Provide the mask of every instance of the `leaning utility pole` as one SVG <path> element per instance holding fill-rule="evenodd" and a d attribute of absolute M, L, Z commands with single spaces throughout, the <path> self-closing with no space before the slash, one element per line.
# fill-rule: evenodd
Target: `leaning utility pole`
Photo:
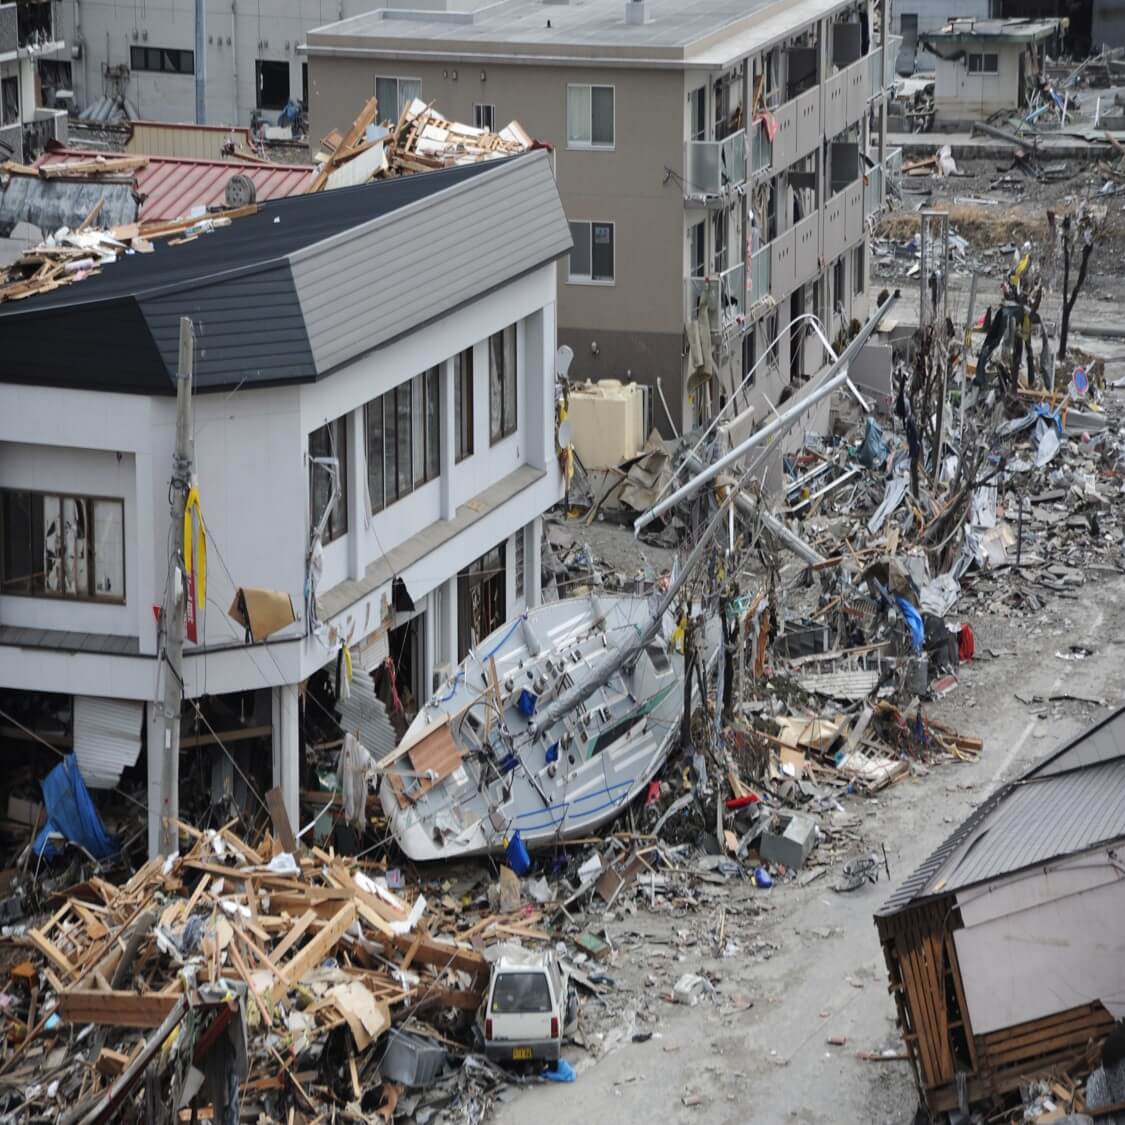
<path fill-rule="evenodd" d="M 163 743 L 161 761 L 160 853 L 168 857 L 178 850 L 178 785 L 181 715 L 183 695 L 183 651 L 185 638 L 184 519 L 186 498 L 190 487 L 193 464 L 191 409 L 193 358 L 193 326 L 189 317 L 180 319 L 179 354 L 177 381 L 177 414 L 176 439 L 170 488 L 172 545 L 169 555 L 165 598 L 161 614 L 164 656 Z"/>

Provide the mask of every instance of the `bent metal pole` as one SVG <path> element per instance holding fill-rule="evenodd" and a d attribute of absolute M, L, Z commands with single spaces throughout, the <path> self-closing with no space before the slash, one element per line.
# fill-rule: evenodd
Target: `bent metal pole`
<path fill-rule="evenodd" d="M 788 430 L 804 412 L 847 382 L 849 365 L 877 327 L 898 296 L 897 290 L 879 306 L 836 360 L 827 370 L 813 389 L 792 406 L 728 453 L 702 471 L 638 518 L 634 524 L 635 534 L 676 504 L 690 496 L 730 466 L 740 461 L 750 450 L 777 434 Z"/>

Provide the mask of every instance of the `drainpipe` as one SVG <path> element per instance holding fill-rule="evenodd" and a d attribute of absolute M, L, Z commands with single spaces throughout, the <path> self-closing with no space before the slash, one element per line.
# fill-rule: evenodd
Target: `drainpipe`
<path fill-rule="evenodd" d="M 234 90 L 233 107 L 233 117 L 236 124 L 240 118 L 238 70 L 237 6 L 236 0 L 231 0 L 231 20 L 232 32 L 231 36 L 232 48 L 232 70 Z"/>

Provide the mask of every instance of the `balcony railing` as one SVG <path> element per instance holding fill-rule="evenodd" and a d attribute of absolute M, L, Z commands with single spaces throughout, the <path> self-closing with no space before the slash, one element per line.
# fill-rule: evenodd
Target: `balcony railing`
<path fill-rule="evenodd" d="M 701 305 L 708 309 L 711 332 L 719 332 L 729 326 L 745 313 L 746 301 L 746 266 L 740 263 L 718 274 L 705 277 L 689 277 L 686 282 L 689 319 L 697 319 Z"/>
<path fill-rule="evenodd" d="M 740 130 L 721 141 L 687 141 L 685 156 L 685 195 L 692 197 L 720 196 L 727 189 L 735 187 L 745 182 L 747 167 L 745 130 Z"/>
<path fill-rule="evenodd" d="M 768 169 L 772 161 L 772 152 L 773 146 L 768 133 L 765 122 L 759 121 L 752 125 L 751 144 L 751 175 L 756 175 Z"/>
<path fill-rule="evenodd" d="M 751 257 L 751 269 L 747 294 L 747 306 L 750 307 L 769 296 L 770 292 L 770 274 L 771 252 L 769 244 L 759 248 Z"/>
<path fill-rule="evenodd" d="M 864 217 L 869 216 L 877 212 L 881 206 L 882 198 L 883 169 L 878 164 L 866 171 L 866 182 L 864 188 Z"/>
<path fill-rule="evenodd" d="M 881 92 L 884 84 L 884 77 L 882 67 L 882 50 L 877 46 L 870 51 L 867 57 L 868 67 L 868 97 L 873 98 Z M 887 78 L 893 80 L 895 62 L 902 40 L 902 36 L 887 36 Z"/>

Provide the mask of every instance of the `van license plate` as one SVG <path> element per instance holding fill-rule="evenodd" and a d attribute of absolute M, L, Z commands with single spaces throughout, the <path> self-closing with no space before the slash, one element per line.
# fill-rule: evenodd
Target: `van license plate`
<path fill-rule="evenodd" d="M 514 1060 L 527 1060 L 531 1059 L 533 1054 L 531 1047 L 525 1047 L 515 1047 L 512 1051 L 512 1056 Z"/>

